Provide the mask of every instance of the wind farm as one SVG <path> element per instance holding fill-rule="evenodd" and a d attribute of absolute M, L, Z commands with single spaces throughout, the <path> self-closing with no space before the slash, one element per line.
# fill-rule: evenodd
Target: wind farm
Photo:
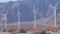
<path fill-rule="evenodd" d="M 15 0 L 17 1 L 4 2 L 0 3 L 0 33 L 3 34 L 60 34 L 60 7 L 59 9 L 60 5 L 59 2 L 60 4 L 60 0 L 56 1 L 58 0 L 52 0 L 54 1 L 50 0 Z"/>

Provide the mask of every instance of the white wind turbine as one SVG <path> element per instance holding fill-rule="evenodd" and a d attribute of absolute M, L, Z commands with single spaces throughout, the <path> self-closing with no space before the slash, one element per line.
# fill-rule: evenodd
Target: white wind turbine
<path fill-rule="evenodd" d="M 56 13 L 57 7 L 58 4 L 56 2 L 55 6 L 49 5 L 49 7 L 53 8 L 54 12 L 54 26 L 57 27 L 56 17 Z"/>
<path fill-rule="evenodd" d="M 2 14 L 2 12 L 0 12 L 0 15 L 5 15 L 4 18 L 5 16 L 4 21 L 5 19 L 4 26 L 5 24 L 4 29 L 8 28 L 7 27 L 7 12 L 6 14 Z M 5 7 L 2 8 L 4 8 L 2 11 L 6 10 L 5 9 Z"/>
<path fill-rule="evenodd" d="M 36 14 L 37 16 L 36 12 L 37 14 L 36 8 L 34 3 L 33 14 L 34 12 L 34 28 L 36 28 Z"/>
<path fill-rule="evenodd" d="M 34 20 L 34 28 L 38 27 L 37 26 L 37 17 L 38 11 L 37 13 L 38 7 L 37 10 L 34 2 L 33 8 Z M 37 0 L 35 0 L 35 1 L 36 1 Z"/>
<path fill-rule="evenodd" d="M 7 12 L 3 15 L 5 15 L 5 30 L 7 27 L 7 14 L 9 11 L 8 9 Z M 7 33 L 6 29 L 5 32 L 6 33 Z M 4 8 L 5 8 L 5 7 L 4 6 Z M 3 10 L 4 12 L 4 9 Z"/>
<path fill-rule="evenodd" d="M 20 11 L 19 6 L 19 1 L 21 0 L 16 0 L 17 2 L 16 1 L 14 5 L 13 3 L 12 9 L 14 9 L 14 7 L 17 7 L 17 11 L 18 17 L 18 21 L 17 26 L 18 24 L 18 30 L 20 27 L 20 14 L 21 16 L 19 9 Z"/>
<path fill-rule="evenodd" d="M 20 17 L 21 15 L 19 9 L 20 11 L 19 6 L 17 3 L 17 9 L 18 19 L 18 31 L 20 28 Z M 21 0 L 16 0 L 19 1 Z M 16 2 L 18 3 L 20 2 Z"/>
<path fill-rule="evenodd" d="M 4 20 L 4 29 L 6 29 L 6 14 L 0 14 L 1 15 L 3 16 L 1 16 L 0 17 L 2 17 L 2 20 Z M 1 31 L 2 33 L 2 30 Z"/>
<path fill-rule="evenodd" d="M 5 29 L 8 29 L 7 28 L 7 17 L 9 10 L 7 10 L 7 12 L 5 14 Z M 5 30 L 6 34 L 7 34 L 7 31 Z"/>
<path fill-rule="evenodd" d="M 7 28 L 7 17 L 8 9 L 7 12 L 3 15 L 5 15 L 5 30 Z M 4 8 L 3 11 L 4 11 L 6 7 L 2 7 Z M 5 31 L 5 32 L 6 32 L 7 31 Z"/>
<path fill-rule="evenodd" d="M 17 7 L 18 19 L 18 30 L 20 27 L 20 16 L 19 7 Z"/>
<path fill-rule="evenodd" d="M 5 14 L 5 30 L 7 27 L 7 14 Z"/>
<path fill-rule="evenodd" d="M 5 15 L 5 34 L 7 34 L 7 30 L 6 32 L 7 26 L 7 12 Z"/>
<path fill-rule="evenodd" d="M 14 3 L 12 7 L 13 10 L 15 6 L 16 8 L 17 6 L 17 10 L 18 20 L 17 24 L 19 26 L 17 27 L 19 30 L 20 26 L 20 17 L 19 6 L 19 2 L 17 2 L 21 0 L 15 0 L 18 1 Z"/>

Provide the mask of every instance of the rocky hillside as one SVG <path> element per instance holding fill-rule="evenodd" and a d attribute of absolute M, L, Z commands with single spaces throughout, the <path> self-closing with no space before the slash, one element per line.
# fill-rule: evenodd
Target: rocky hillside
<path fill-rule="evenodd" d="M 43 25 L 43 26 L 53 25 L 54 24 L 54 9 L 52 7 L 49 7 L 49 5 L 55 6 L 57 4 L 57 7 L 56 6 L 57 10 L 56 10 L 56 14 L 58 15 L 56 16 L 57 17 L 57 23 L 58 25 L 60 24 L 60 21 L 59 20 L 60 20 L 60 0 L 24 0 L 24 1 L 14 1 L 14 2 L 13 1 L 10 1 L 10 2 L 5 2 L 5 3 L 2 3 L 0 2 L 0 14 L 6 14 L 6 13 L 9 14 L 7 15 L 7 23 L 15 23 L 16 24 L 17 21 L 18 21 L 17 18 L 18 17 L 17 11 L 18 12 L 18 8 L 21 15 L 20 15 L 21 18 L 20 19 L 21 22 L 23 22 L 23 23 L 26 22 L 26 24 L 29 23 L 29 22 L 32 23 L 33 20 L 35 19 L 33 17 L 34 17 L 34 13 L 33 12 L 34 10 L 33 9 L 34 9 L 34 4 L 35 4 L 35 7 L 36 9 L 35 10 L 37 11 L 37 15 L 36 15 L 37 16 L 37 21 L 38 23 L 36 23 L 40 25 L 41 24 L 41 26 Z M 5 18 L 5 17 L 2 18 L 2 17 L 0 17 L 0 23 L 4 22 L 4 19 L 3 18 Z M 41 23 L 39 24 L 39 23 Z M 8 13 L 7 13 L 8 12 Z M 1 16 L 1 15 L 0 15 Z M 44 25 L 43 24 L 44 24 Z M 48 25 L 47 25 L 48 24 Z"/>

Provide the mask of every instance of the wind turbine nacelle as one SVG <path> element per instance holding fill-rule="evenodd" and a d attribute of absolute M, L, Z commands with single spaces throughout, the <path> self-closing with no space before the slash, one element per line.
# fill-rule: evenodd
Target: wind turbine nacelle
<path fill-rule="evenodd" d="M 50 3 L 49 7 L 53 8 L 53 7 Z"/>
<path fill-rule="evenodd" d="M 56 6 L 50 5 L 48 6 L 56 10 L 57 9 Z"/>

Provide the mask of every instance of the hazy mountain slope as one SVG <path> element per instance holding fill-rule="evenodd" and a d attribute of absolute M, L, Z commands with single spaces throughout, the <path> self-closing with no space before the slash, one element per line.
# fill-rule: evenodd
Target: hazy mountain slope
<path fill-rule="evenodd" d="M 19 11 L 21 15 L 20 16 L 21 17 L 20 20 L 22 22 L 22 24 L 25 24 L 25 23 L 30 25 L 29 23 L 34 23 L 30 21 L 33 21 L 34 18 L 33 17 L 34 17 L 33 10 L 34 7 L 33 7 L 35 3 L 36 11 L 37 11 L 37 24 L 40 24 L 36 26 L 39 26 L 39 25 L 44 27 L 44 26 L 47 26 L 48 27 L 48 26 L 52 26 L 54 24 L 54 11 L 53 8 L 49 7 L 49 5 L 52 5 L 55 6 L 56 3 L 58 3 L 57 10 L 56 10 L 56 13 L 57 13 L 57 23 L 59 25 L 60 24 L 60 21 L 59 20 L 60 20 L 60 15 L 59 15 L 60 14 L 60 0 L 36 0 L 34 1 L 35 0 L 15 1 L 15 2 L 10 1 L 10 2 L 6 2 L 6 3 L 0 3 L 0 14 L 6 14 L 7 13 L 8 15 L 7 15 L 7 23 L 9 23 L 9 24 L 14 24 L 15 23 L 16 24 L 18 20 L 17 20 L 18 15 L 17 15 L 18 9 L 19 9 Z M 0 19 L 0 23 L 2 23 L 3 22 L 4 23 L 4 21 L 3 18 L 6 18 L 4 17 Z M 9 12 L 7 13 L 7 11 Z M 43 24 L 45 24 L 43 25 Z M 18 7 L 18 8 L 17 8 Z M 9 26 L 10 26 L 10 25 Z M 30 27 L 31 27 L 31 26 Z"/>

